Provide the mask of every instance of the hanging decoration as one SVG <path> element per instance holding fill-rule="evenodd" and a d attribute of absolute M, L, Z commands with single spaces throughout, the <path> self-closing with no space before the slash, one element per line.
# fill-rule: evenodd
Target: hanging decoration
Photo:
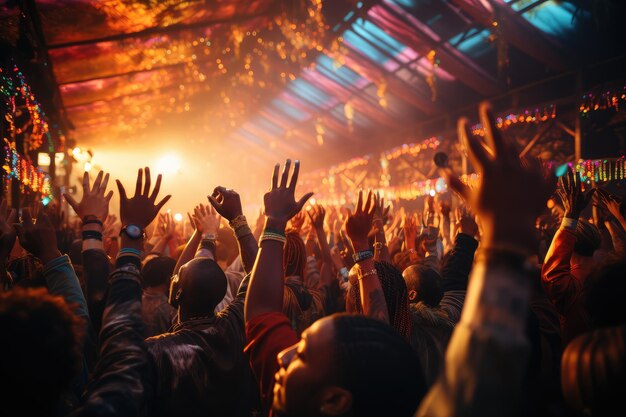
<path fill-rule="evenodd" d="M 345 103 L 344 108 L 344 114 L 347 120 L 348 124 L 348 128 L 351 133 L 353 132 L 354 109 L 351 103 L 349 101 Z"/>
<path fill-rule="evenodd" d="M 491 25 L 491 32 L 489 36 L 489 41 L 495 44 L 497 52 L 497 64 L 498 74 L 501 78 L 504 75 L 510 63 L 509 52 L 509 47 L 504 36 L 503 36 L 500 23 L 498 19 L 494 18 Z"/>
<path fill-rule="evenodd" d="M 542 109 L 537 108 L 533 110 L 528 110 L 518 113 L 512 113 L 501 117 L 497 117 L 496 120 L 497 127 L 504 130 L 513 125 L 527 123 L 541 123 L 556 118 L 556 105 L 552 104 Z M 481 124 L 479 123 L 471 126 L 472 133 L 476 136 L 484 136 L 484 130 Z"/>
<path fill-rule="evenodd" d="M 425 80 L 430 89 L 431 93 L 431 99 L 434 103 L 437 99 L 437 92 L 436 81 L 437 69 L 439 66 L 439 60 L 436 56 L 436 50 L 430 50 L 426 57 L 426 58 L 430 64 L 431 70 L 427 76 Z"/>
<path fill-rule="evenodd" d="M 52 198 L 52 188 L 50 178 L 45 172 L 35 166 L 24 157 L 19 154 L 15 148 L 14 144 L 4 139 L 4 163 L 3 168 L 8 176 L 18 181 L 22 189 L 27 188 L 37 194 L 42 198 L 47 197 Z"/>
<path fill-rule="evenodd" d="M 325 130 L 322 123 L 322 120 L 319 116 L 316 120 L 315 126 L 316 134 L 316 138 L 318 145 L 322 146 L 324 143 L 324 138 Z"/>
<path fill-rule="evenodd" d="M 386 94 L 387 84 L 386 80 L 382 79 L 376 84 L 377 86 L 377 92 L 378 102 L 380 106 L 384 109 L 386 109 L 388 105 L 388 102 L 386 98 Z"/>
<path fill-rule="evenodd" d="M 15 135 L 24 135 L 25 151 L 32 151 L 40 148 L 43 144 L 44 137 L 51 146 L 51 140 L 46 116 L 41 106 L 35 97 L 30 86 L 26 81 L 25 77 L 15 64 L 10 71 L 0 67 L 0 94 L 2 95 L 3 105 L 7 110 L 4 116 L 8 126 L 7 132 L 9 137 L 6 139 L 14 140 Z M 29 116 L 23 126 L 16 126 L 16 116 L 19 112 L 25 110 Z"/>
<path fill-rule="evenodd" d="M 608 91 L 598 94 L 588 93 L 582 96 L 582 100 L 579 109 L 582 116 L 586 115 L 590 112 L 599 110 L 614 109 L 615 111 L 619 111 L 621 106 L 626 105 L 626 85 L 621 90 L 613 91 Z"/>
<path fill-rule="evenodd" d="M 382 155 L 388 160 L 392 160 L 400 157 L 401 156 L 407 155 L 415 157 L 421 152 L 428 149 L 437 149 L 441 143 L 438 137 L 432 137 L 422 141 L 418 143 L 414 143 L 404 144 L 387 151 Z"/>

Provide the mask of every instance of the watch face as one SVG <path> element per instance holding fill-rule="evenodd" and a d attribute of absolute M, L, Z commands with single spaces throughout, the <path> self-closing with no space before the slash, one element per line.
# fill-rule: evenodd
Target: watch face
<path fill-rule="evenodd" d="M 138 226 L 134 225 L 127 225 L 125 231 L 128 236 L 134 239 L 141 237 L 142 233 L 141 229 Z"/>

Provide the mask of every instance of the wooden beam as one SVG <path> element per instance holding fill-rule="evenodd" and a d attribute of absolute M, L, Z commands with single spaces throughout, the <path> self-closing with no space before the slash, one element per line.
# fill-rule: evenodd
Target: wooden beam
<path fill-rule="evenodd" d="M 553 125 L 552 121 L 543 126 L 541 130 L 538 132 L 536 134 L 529 142 L 524 149 L 520 152 L 519 157 L 519 158 L 523 158 L 532 148 L 550 129 Z"/>
<path fill-rule="evenodd" d="M 576 132 L 571 128 L 561 121 L 560 120 L 556 120 L 556 124 L 564 131 L 573 137 L 577 136 L 576 135 Z"/>
<path fill-rule="evenodd" d="M 232 24 L 250 20 L 259 17 L 267 16 L 267 13 L 255 13 L 257 14 L 232 18 L 224 18 L 207 20 L 190 24 L 175 24 L 167 26 L 163 26 L 151 27 L 140 31 L 128 33 L 123 33 L 102 37 L 70 42 L 48 45 L 46 49 L 50 50 L 89 45 L 97 43 L 121 41 L 129 39 L 146 37 L 158 35 L 164 35 L 184 30 L 190 30 L 208 27 L 219 24 Z"/>
<path fill-rule="evenodd" d="M 492 0 L 488 3 L 494 8 L 490 11 L 479 2 L 464 0 L 451 0 L 451 2 L 477 22 L 487 28 L 492 28 L 493 23 L 497 20 L 498 28 L 506 41 L 538 61 L 544 63 L 554 70 L 562 71 L 567 69 L 569 60 L 564 52 L 565 48 L 554 39 L 548 37 L 502 0 Z"/>
<path fill-rule="evenodd" d="M 370 20 L 380 27 L 391 36 L 410 47 L 425 57 L 434 49 L 440 66 L 460 81 L 484 96 L 492 96 L 502 93 L 506 88 L 496 79 L 467 57 L 449 44 L 444 42 L 439 36 L 426 25 L 407 13 L 398 6 L 385 3 L 383 5 L 374 7 L 369 15 Z"/>

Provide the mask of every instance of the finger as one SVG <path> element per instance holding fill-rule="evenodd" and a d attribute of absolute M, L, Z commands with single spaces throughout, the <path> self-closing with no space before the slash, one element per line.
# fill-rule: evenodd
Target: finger
<path fill-rule="evenodd" d="M 311 196 L 313 196 L 314 192 L 310 192 L 306 194 L 297 202 L 297 209 L 299 212 L 306 203 Z"/>
<path fill-rule="evenodd" d="M 105 199 L 108 204 L 109 203 L 113 195 L 114 194 L 112 190 L 105 196 Z"/>
<path fill-rule="evenodd" d="M 108 173 L 105 176 L 104 174 L 104 178 L 100 186 L 100 190 L 102 195 L 106 192 L 106 189 L 108 185 L 109 179 L 110 177 Z"/>
<path fill-rule="evenodd" d="M 193 218 L 189 212 L 187 212 L 187 214 L 191 227 L 195 229 L 196 228 L 195 223 L 193 219 Z"/>
<path fill-rule="evenodd" d="M 473 136 L 469 127 L 469 122 L 467 118 L 460 118 L 457 127 L 457 133 L 462 144 L 465 148 L 468 154 L 468 156 L 472 164 L 477 168 L 481 168 L 488 164 L 490 160 L 490 157 L 484 148 Z"/>
<path fill-rule="evenodd" d="M 445 178 L 449 188 L 453 191 L 457 193 L 465 202 L 468 202 L 471 196 L 471 192 L 470 188 L 459 179 L 453 172 L 450 168 L 439 168 L 439 173 Z"/>
<path fill-rule="evenodd" d="M 152 202 L 156 201 L 156 199 L 160 190 L 161 186 L 162 179 L 162 175 L 160 174 L 158 174 L 156 182 L 155 187 L 152 193 L 149 198 Z"/>
<path fill-rule="evenodd" d="M 210 203 L 215 209 L 220 208 L 220 204 L 215 197 L 211 195 L 212 196 L 207 196 L 208 200 Z"/>
<path fill-rule="evenodd" d="M 88 194 L 90 192 L 89 181 L 89 173 L 85 171 L 83 175 L 82 185 L 83 187 L 83 192 L 84 194 Z"/>
<path fill-rule="evenodd" d="M 138 171 L 136 185 L 135 192 L 134 196 L 138 196 L 141 195 L 141 191 L 143 179 L 143 169 L 140 168 Z"/>
<path fill-rule="evenodd" d="M 371 206 L 372 200 L 372 194 L 371 190 L 369 190 L 367 196 L 367 197 L 363 211 L 369 214 Z"/>
<path fill-rule="evenodd" d="M 274 168 L 273 175 L 272 174 L 271 190 L 273 190 L 277 188 L 278 184 L 278 173 L 280 166 L 280 164 L 276 164 Z"/>
<path fill-rule="evenodd" d="M 295 191 L 299 175 L 300 165 L 300 161 L 296 160 L 294 164 L 294 171 L 288 188 L 292 191 Z"/>
<path fill-rule="evenodd" d="M 355 208 L 355 213 L 359 213 L 363 210 L 362 209 L 363 191 L 361 190 L 360 189 L 359 194 L 356 207 Z"/>
<path fill-rule="evenodd" d="M 283 188 L 287 187 L 287 182 L 291 165 L 291 160 L 287 159 L 283 170 L 280 184 L 279 188 Z"/>
<path fill-rule="evenodd" d="M 497 127 L 491 104 L 487 102 L 482 102 L 479 107 L 479 118 L 485 132 L 485 140 L 493 152 L 494 158 L 518 158 L 517 155 L 512 153 L 510 144 L 506 141 Z"/>
<path fill-rule="evenodd" d="M 62 195 L 75 212 L 77 212 L 78 204 L 74 198 L 70 195 L 66 193 L 63 193 Z"/>
<path fill-rule="evenodd" d="M 162 207 L 168 202 L 171 197 L 171 195 L 167 195 L 156 205 L 157 211 L 161 210 Z"/>
<path fill-rule="evenodd" d="M 97 192 L 100 188 L 103 176 L 103 171 L 100 171 L 96 177 L 92 189 L 91 187 L 91 192 L 93 193 Z"/>
<path fill-rule="evenodd" d="M 150 169 L 149 167 L 145 167 L 145 181 L 143 195 L 144 195 L 148 198 L 149 194 L 151 183 L 151 176 Z"/>
<path fill-rule="evenodd" d="M 120 181 L 116 179 L 116 183 L 120 194 L 120 200 L 123 201 L 127 200 L 127 197 L 126 192 L 123 186 Z"/>

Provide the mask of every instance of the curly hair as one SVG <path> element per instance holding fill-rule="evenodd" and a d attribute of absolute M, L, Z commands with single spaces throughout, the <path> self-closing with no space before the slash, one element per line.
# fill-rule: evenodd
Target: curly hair
<path fill-rule="evenodd" d="M 390 322 L 390 325 L 403 336 L 406 340 L 410 340 L 411 324 L 407 287 L 400 271 L 390 264 L 386 262 L 375 262 L 375 266 L 383 291 L 387 305 Z M 359 285 L 351 285 L 349 292 L 349 299 L 355 309 L 351 310 L 359 314 L 363 314 Z"/>
<path fill-rule="evenodd" d="M 17 287 L 8 292 L 0 293 L 0 326 L 5 340 L 0 344 L 0 403 L 19 405 L 21 415 L 53 415 L 61 394 L 68 389 L 71 381 L 79 369 L 81 354 L 81 343 L 83 332 L 83 323 L 73 312 L 70 306 L 60 297 L 51 295 L 44 289 L 26 289 Z"/>

